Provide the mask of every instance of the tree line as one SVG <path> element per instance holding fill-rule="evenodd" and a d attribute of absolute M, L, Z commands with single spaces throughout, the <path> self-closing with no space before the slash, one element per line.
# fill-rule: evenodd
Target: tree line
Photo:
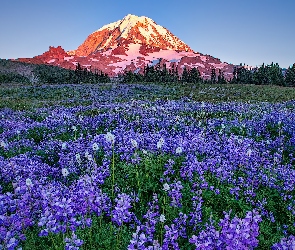
<path fill-rule="evenodd" d="M 234 67 L 233 77 L 227 81 L 222 70 L 218 69 L 218 71 L 214 68 L 211 69 L 211 74 L 209 79 L 203 79 L 198 69 L 194 68 L 188 70 L 185 66 L 181 75 L 178 72 L 174 65 L 174 63 L 169 71 L 164 63 L 161 67 L 159 63 L 154 66 L 145 65 L 143 74 L 138 72 L 126 71 L 119 76 L 120 81 L 128 83 L 143 82 L 162 82 L 199 83 L 224 84 L 230 83 L 233 84 L 245 84 L 268 85 L 290 86 L 295 87 L 295 63 L 284 72 L 276 62 L 276 64 L 272 63 L 268 65 L 263 64 L 259 67 L 248 69 L 241 64 Z"/>
<path fill-rule="evenodd" d="M 167 69 L 166 64 L 164 64 L 161 67 L 159 62 L 156 66 L 150 65 L 146 65 L 142 74 L 138 72 L 126 71 L 122 74 L 118 76 L 121 82 L 131 83 L 140 82 L 161 82 L 165 83 L 174 82 L 185 82 L 196 83 L 202 81 L 201 75 L 198 69 L 194 68 L 190 69 L 184 68 L 182 75 L 180 75 L 177 69 L 173 63 L 172 67 L 169 69 Z"/>
<path fill-rule="evenodd" d="M 233 72 L 233 76 L 230 80 L 225 79 L 223 70 L 212 68 L 210 78 L 206 80 L 202 78 L 198 69 L 196 68 L 189 69 L 184 66 L 182 74 L 179 73 L 177 68 L 174 63 L 170 69 L 166 68 L 166 64 L 161 65 L 160 62 L 155 65 L 146 65 L 144 68 L 143 73 L 139 73 L 139 71 L 126 71 L 118 77 L 119 81 L 129 83 L 141 82 L 186 83 L 198 83 L 225 84 L 227 83 L 238 84 L 274 85 L 295 87 L 295 63 L 284 71 L 277 63 L 268 65 L 263 64 L 259 67 L 248 69 L 240 64 L 239 66 L 235 66 Z M 1 66 L 4 70 L 6 63 L 11 68 L 13 63 L 22 64 L 18 62 L 11 62 L 7 60 L 0 59 L 0 83 L 11 82 L 16 82 L 27 83 L 34 82 L 54 84 L 63 83 L 104 83 L 111 82 L 110 78 L 107 74 L 97 70 L 92 71 L 84 68 L 78 63 L 75 70 L 65 69 L 57 66 L 47 65 L 35 65 L 29 64 L 32 69 L 32 76 L 23 75 L 17 71 L 13 72 L 1 72 Z"/>
<path fill-rule="evenodd" d="M 277 63 L 272 63 L 269 65 L 265 65 L 264 62 L 261 66 L 250 70 L 247 69 L 241 65 L 234 68 L 233 77 L 231 81 L 233 83 L 249 84 L 264 85 L 273 85 L 286 86 L 295 87 L 295 63 L 287 69 L 284 72 Z"/>
<path fill-rule="evenodd" d="M 111 81 L 110 78 L 107 74 L 97 70 L 91 71 L 86 68 L 84 68 L 78 63 L 75 70 L 67 69 L 56 66 L 40 64 L 41 65 L 30 64 L 19 62 L 15 62 L 3 59 L 0 59 L 0 83 L 46 83 L 50 84 L 67 83 L 106 83 Z M 22 73 L 24 71 L 31 71 L 31 73 L 26 72 L 26 74 Z"/>
<path fill-rule="evenodd" d="M 78 63 L 75 70 L 66 69 L 55 66 L 43 65 L 39 65 L 33 70 L 39 82 L 46 83 L 79 83 L 77 84 L 84 83 L 105 83 L 110 82 L 110 78 L 107 74 L 97 70 L 93 72 L 84 68 Z"/>

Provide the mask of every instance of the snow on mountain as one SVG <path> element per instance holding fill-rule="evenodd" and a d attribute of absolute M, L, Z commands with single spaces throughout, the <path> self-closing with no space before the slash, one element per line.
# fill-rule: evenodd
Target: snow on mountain
<path fill-rule="evenodd" d="M 114 76 L 127 70 L 142 73 L 145 65 L 154 65 L 158 63 L 162 65 L 165 63 L 168 69 L 173 66 L 177 69 L 181 75 L 184 67 L 190 68 L 197 67 L 204 78 L 210 78 L 211 69 L 215 68 L 218 75 L 218 69 L 222 70 L 226 78 L 232 78 L 233 65 L 221 62 L 218 58 L 196 52 L 194 52 L 191 48 L 165 28 L 157 24 L 150 18 L 143 16 L 139 17 L 134 15 L 129 14 L 121 20 L 105 25 L 88 36 L 84 42 L 75 50 L 66 52 L 59 46 L 56 48 L 50 46 L 48 51 L 40 55 L 33 58 L 22 58 L 17 60 L 40 64 L 41 63 L 55 65 L 66 68 L 74 69 L 78 62 L 83 66 L 93 70 L 97 69 Z"/>
<path fill-rule="evenodd" d="M 97 51 L 117 47 L 126 42 L 138 44 L 145 44 L 161 48 L 163 49 L 176 50 L 193 51 L 185 43 L 175 36 L 165 28 L 157 24 L 151 19 L 147 17 L 143 16 L 139 17 L 134 15 L 129 14 L 121 20 L 106 25 L 89 35 L 85 41 L 80 45 L 74 53 L 78 56 L 87 56 Z"/>

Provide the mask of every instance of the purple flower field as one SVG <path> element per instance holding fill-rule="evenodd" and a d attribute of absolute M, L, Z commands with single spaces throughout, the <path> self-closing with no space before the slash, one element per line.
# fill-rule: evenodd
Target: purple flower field
<path fill-rule="evenodd" d="M 0 110 L 0 249 L 213 249 L 295 249 L 295 101 L 273 104 L 266 102 L 255 103 L 229 102 L 212 103 L 195 101 L 185 98 L 178 100 L 133 100 L 122 102 L 108 101 L 106 97 L 103 101 L 86 106 L 38 108 L 33 111 L 16 111 L 6 108 Z"/>

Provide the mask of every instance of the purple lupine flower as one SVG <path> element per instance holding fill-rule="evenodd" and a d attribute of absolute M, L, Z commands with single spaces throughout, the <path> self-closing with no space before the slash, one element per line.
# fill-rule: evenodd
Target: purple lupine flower
<path fill-rule="evenodd" d="M 153 200 L 147 204 L 149 208 L 147 212 L 143 217 L 145 221 L 145 222 L 137 227 L 136 233 L 134 233 L 129 245 L 129 249 L 137 249 L 136 247 L 137 245 L 138 249 L 153 249 L 153 248 L 150 247 L 155 247 L 154 249 L 159 249 L 159 245 L 154 239 L 154 235 L 156 231 L 156 225 L 159 220 L 159 209 L 157 193 L 153 195 Z M 140 244 L 141 248 L 139 248 Z"/>
<path fill-rule="evenodd" d="M 282 238 L 280 242 L 279 243 L 275 243 L 271 248 L 273 250 L 290 249 L 295 249 L 295 236 L 291 235 L 290 236 Z"/>
<path fill-rule="evenodd" d="M 202 222 L 202 205 L 203 201 L 202 196 L 202 190 L 200 190 L 196 192 L 197 195 L 192 198 L 193 204 L 193 210 L 190 214 L 189 213 L 190 217 L 189 225 L 192 226 L 194 231 L 197 230 L 198 227 L 200 227 L 200 223 Z"/>
<path fill-rule="evenodd" d="M 131 222 L 132 216 L 133 213 L 128 210 L 132 207 L 131 204 L 132 200 L 130 196 L 124 193 L 118 195 L 118 199 L 117 197 L 115 200 L 116 203 L 115 208 L 112 212 L 112 221 L 116 223 L 118 226 L 122 226 L 123 223 L 127 223 Z"/>
<path fill-rule="evenodd" d="M 80 248 L 83 244 L 84 243 L 83 240 L 79 239 L 78 238 L 77 236 L 73 231 L 72 234 L 71 238 L 65 238 L 64 240 L 66 244 L 65 246 L 65 250 L 79 250 Z"/>
<path fill-rule="evenodd" d="M 199 234 L 198 236 L 192 235 L 192 236 L 189 240 L 189 242 L 195 245 L 198 250 L 206 249 L 210 250 L 221 249 L 219 250 L 223 249 L 220 247 L 222 243 L 220 239 L 220 235 L 219 231 L 216 230 L 213 224 L 214 222 L 210 217 L 209 223 L 206 223 L 205 228 L 206 226 L 206 230 L 202 230 Z"/>
<path fill-rule="evenodd" d="M 159 213 L 159 209 L 157 193 L 153 195 L 153 200 L 147 204 L 149 208 L 147 212 L 143 217 L 146 220 L 144 224 L 140 225 L 144 233 L 145 232 L 149 241 L 152 242 L 154 238 L 154 234 L 156 230 L 156 225 L 158 221 Z"/>
<path fill-rule="evenodd" d="M 179 237 L 180 236 L 183 238 L 187 238 L 187 231 L 186 233 L 187 226 L 187 222 L 188 216 L 185 214 L 181 212 L 179 213 L 179 217 L 175 218 L 173 221 L 174 224 L 179 233 Z"/>
<path fill-rule="evenodd" d="M 259 227 L 258 223 L 261 221 L 261 217 L 255 210 L 247 212 L 246 217 L 242 219 L 235 217 L 230 221 L 230 214 L 225 213 L 225 218 L 220 221 L 219 225 L 222 229 L 221 230 L 220 238 L 224 246 L 231 248 L 241 249 L 245 249 L 254 248 L 258 246 L 258 242 L 257 238 L 259 234 Z"/>
<path fill-rule="evenodd" d="M 182 191 L 183 187 L 180 181 L 178 181 L 171 184 L 170 185 L 170 190 L 168 192 L 168 196 L 171 197 L 172 201 L 170 203 L 171 206 L 174 207 L 180 207 L 182 206 L 181 202 L 182 196 L 181 189 Z"/>
<path fill-rule="evenodd" d="M 140 230 L 140 226 L 137 226 L 136 232 L 132 234 L 132 239 L 130 240 L 130 244 L 128 246 L 128 250 L 144 250 L 146 249 L 145 244 L 147 241 L 147 239 L 144 233 L 140 233 L 139 235 Z"/>
<path fill-rule="evenodd" d="M 166 231 L 164 237 L 162 249 L 164 250 L 175 249 L 175 250 L 180 249 L 178 244 L 177 241 L 177 240 L 179 236 L 178 230 L 174 224 L 173 223 L 170 227 L 167 225 L 164 226 L 164 228 Z"/>

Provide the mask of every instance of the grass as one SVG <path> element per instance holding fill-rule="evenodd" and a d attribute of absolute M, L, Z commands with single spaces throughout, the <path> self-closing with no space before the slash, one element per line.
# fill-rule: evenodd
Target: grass
<path fill-rule="evenodd" d="M 78 105 L 88 105 L 100 101 L 100 93 L 106 91 L 110 93 L 110 100 L 122 102 L 132 99 L 139 100 L 154 100 L 158 99 L 167 100 L 176 100 L 185 97 L 185 96 L 194 101 L 215 102 L 226 102 L 230 101 L 247 102 L 269 102 L 273 103 L 282 102 L 295 99 L 295 88 L 275 86 L 247 85 L 234 85 L 228 84 L 224 85 L 212 84 L 163 84 L 159 83 L 155 84 L 90 84 L 79 85 L 77 84 L 69 85 L 33 85 L 11 84 L 0 84 L 0 108 L 10 108 L 14 110 L 32 110 L 35 108 L 57 106 L 65 106 L 72 107 Z"/>

